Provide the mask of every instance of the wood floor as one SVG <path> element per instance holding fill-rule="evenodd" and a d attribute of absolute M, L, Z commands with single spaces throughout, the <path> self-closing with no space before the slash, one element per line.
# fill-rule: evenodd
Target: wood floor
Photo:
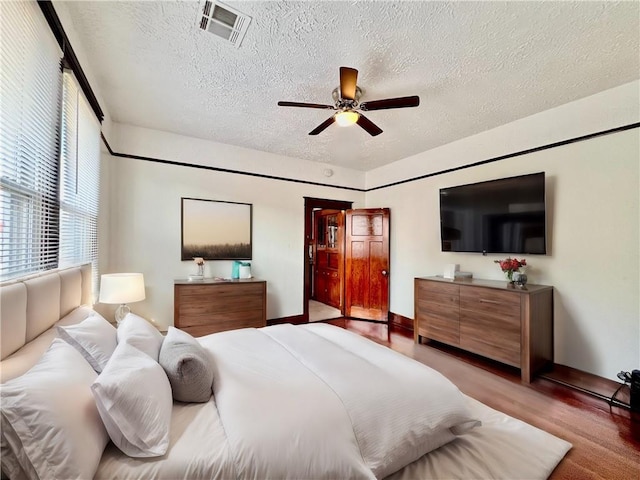
<path fill-rule="evenodd" d="M 521 384 L 519 370 L 473 356 L 449 351 L 439 345 L 417 345 L 403 333 L 389 332 L 387 325 L 353 320 L 339 319 L 327 322 L 349 329 L 419 361 L 441 372 L 460 388 L 462 392 L 495 409 L 526 422 L 572 443 L 573 447 L 552 474 L 551 479 L 575 479 L 640 480 L 640 417 L 623 408 L 609 406 L 607 402 L 543 378 L 536 379 L 529 385 Z"/>

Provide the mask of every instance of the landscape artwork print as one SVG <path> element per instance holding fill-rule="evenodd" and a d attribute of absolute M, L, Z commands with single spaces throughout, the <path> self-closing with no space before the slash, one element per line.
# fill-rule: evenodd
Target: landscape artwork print
<path fill-rule="evenodd" d="M 252 234 L 252 204 L 230 202 L 189 198 L 181 198 L 182 224 L 181 260 L 191 260 L 196 257 L 201 257 L 205 260 L 250 260 L 252 256 L 251 238 Z"/>

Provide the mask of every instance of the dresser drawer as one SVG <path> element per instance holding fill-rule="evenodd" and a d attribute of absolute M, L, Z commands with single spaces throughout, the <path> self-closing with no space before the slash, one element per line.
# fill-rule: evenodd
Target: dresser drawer
<path fill-rule="evenodd" d="M 210 334 L 242 328 L 247 328 L 251 327 L 255 328 L 259 328 L 263 326 L 260 322 L 249 322 L 245 324 L 236 322 L 228 323 L 223 322 L 213 323 L 215 324 L 206 324 L 190 326 L 181 326 L 180 329 L 185 331 L 194 337 L 198 337 Z"/>
<path fill-rule="evenodd" d="M 521 316 L 520 296 L 517 292 L 501 291 L 493 289 L 477 287 L 461 288 L 460 295 L 460 346 L 465 349 L 516 367 L 520 367 L 521 341 Z"/>
<path fill-rule="evenodd" d="M 259 295 L 251 295 L 240 298 L 235 301 L 211 301 L 213 296 L 206 299 L 206 301 L 199 298 L 191 299 L 187 301 L 180 302 L 178 306 L 178 312 L 181 318 L 187 318 L 205 316 L 209 315 L 213 318 L 218 316 L 227 314 L 233 316 L 241 312 L 255 312 L 262 313 L 263 297 Z"/>
<path fill-rule="evenodd" d="M 493 315 L 483 312 L 460 309 L 460 347 L 470 351 L 516 367 L 520 367 L 521 345 L 521 329 L 520 318 L 506 315 Z"/>
<path fill-rule="evenodd" d="M 507 317 L 520 318 L 521 301 L 520 296 L 517 292 L 500 291 L 495 289 L 476 287 L 467 287 L 460 290 L 460 309 L 471 310 L 492 315 L 503 317 Z"/>
<path fill-rule="evenodd" d="M 459 286 L 417 280 L 416 289 L 415 309 L 417 334 L 424 337 L 452 345 L 459 345 Z"/>
<path fill-rule="evenodd" d="M 253 284 L 251 283 L 242 284 L 230 283 L 223 283 L 212 285 L 203 284 L 195 285 L 178 285 L 176 293 L 182 299 L 187 302 L 191 301 L 208 300 L 215 298 L 220 298 L 222 299 L 231 297 L 233 298 L 249 296 L 261 296 L 263 292 L 263 286 L 258 283 Z"/>
<path fill-rule="evenodd" d="M 266 283 L 262 281 L 216 282 L 193 284 L 175 284 L 174 313 L 174 325 L 178 328 L 182 329 L 195 336 L 199 336 L 228 330 L 252 327 L 258 328 L 266 326 Z"/>
<path fill-rule="evenodd" d="M 440 317 L 432 316 L 428 314 L 424 314 L 419 316 L 417 321 L 418 335 L 452 345 L 459 345 L 460 332 L 459 331 L 459 323 L 457 319 L 444 318 Z"/>
<path fill-rule="evenodd" d="M 181 328 L 190 327 L 209 327 L 214 331 L 222 331 L 234 329 L 253 327 L 257 328 L 265 326 L 262 311 L 251 311 L 247 310 L 242 312 L 223 313 L 211 314 L 194 314 L 182 316 L 183 321 L 180 321 L 177 327 Z"/>
<path fill-rule="evenodd" d="M 429 281 L 416 279 L 417 294 L 419 298 L 425 299 L 432 296 L 453 297 L 458 297 L 460 289 L 459 285 Z"/>

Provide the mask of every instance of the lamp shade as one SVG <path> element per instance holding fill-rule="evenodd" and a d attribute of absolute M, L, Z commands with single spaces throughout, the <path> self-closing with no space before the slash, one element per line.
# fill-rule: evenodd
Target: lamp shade
<path fill-rule="evenodd" d="M 107 304 L 123 304 L 141 301 L 145 299 L 145 291 L 143 273 L 116 273 L 114 274 L 107 274 L 101 275 L 99 302 Z"/>

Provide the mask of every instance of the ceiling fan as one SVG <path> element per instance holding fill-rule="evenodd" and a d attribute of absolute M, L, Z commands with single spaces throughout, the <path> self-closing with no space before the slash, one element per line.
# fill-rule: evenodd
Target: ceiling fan
<path fill-rule="evenodd" d="M 310 132 L 309 135 L 317 135 L 334 123 L 334 122 L 341 126 L 348 126 L 356 123 L 372 136 L 378 135 L 384 131 L 359 112 L 387 109 L 414 107 L 419 106 L 419 96 L 411 96 L 377 100 L 359 103 L 362 92 L 357 83 L 358 70 L 348 67 L 340 67 L 340 86 L 335 88 L 332 93 L 334 105 L 283 101 L 278 102 L 279 106 L 312 108 L 333 110 L 338 111 Z"/>

